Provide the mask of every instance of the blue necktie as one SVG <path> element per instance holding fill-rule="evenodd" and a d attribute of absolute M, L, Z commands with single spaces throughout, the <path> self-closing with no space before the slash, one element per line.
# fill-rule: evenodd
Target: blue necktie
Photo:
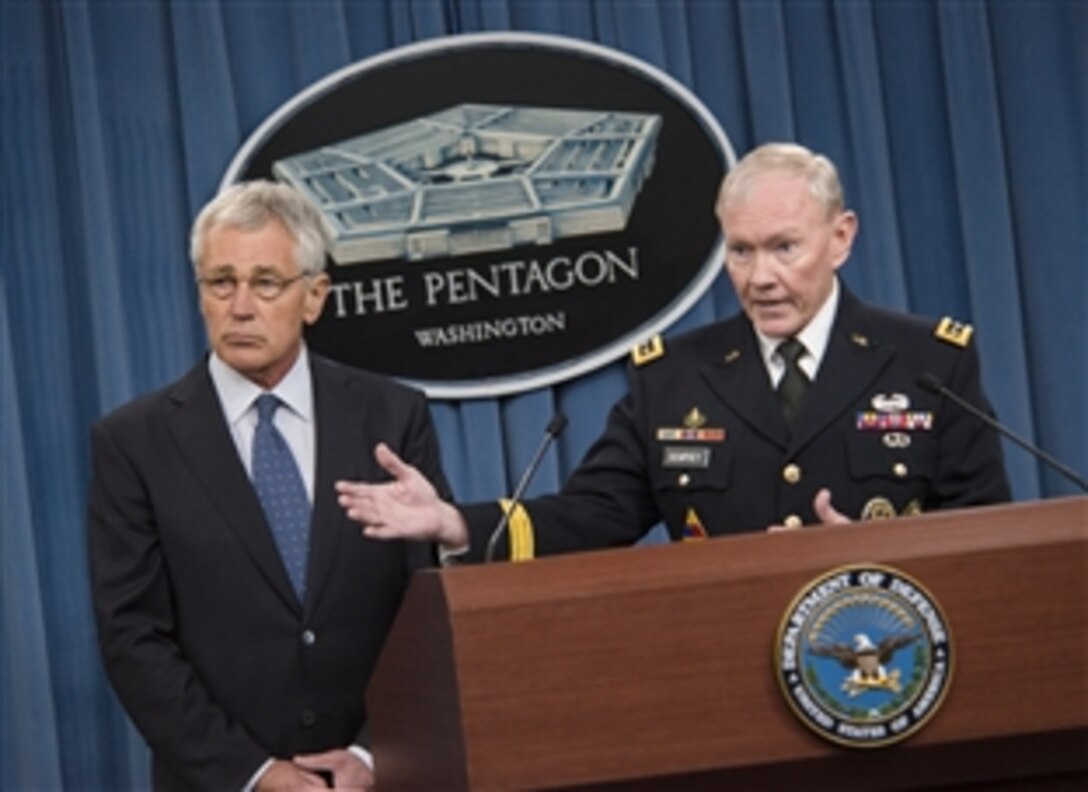
<path fill-rule="evenodd" d="M 273 415 L 282 402 L 275 396 L 266 392 L 257 398 L 258 423 L 254 435 L 252 453 L 252 472 L 253 482 L 287 572 L 300 602 L 304 596 L 309 539 L 310 505 L 304 484 L 290 447 L 273 423 Z"/>

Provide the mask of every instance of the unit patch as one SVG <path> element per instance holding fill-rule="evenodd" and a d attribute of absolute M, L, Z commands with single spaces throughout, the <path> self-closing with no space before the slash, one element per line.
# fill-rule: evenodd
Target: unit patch
<path fill-rule="evenodd" d="M 918 731 L 941 706 L 954 675 L 951 631 L 938 603 L 922 585 L 897 569 L 878 565 L 854 565 L 833 570 L 810 582 L 796 596 L 781 621 L 774 650 L 775 672 L 781 689 L 792 711 L 803 724 L 825 739 L 849 747 L 875 747 L 895 743 Z"/>
<path fill-rule="evenodd" d="M 708 534 L 699 517 L 695 509 L 689 507 L 685 517 L 682 540 L 686 542 L 691 541 L 700 541 L 708 538 Z"/>

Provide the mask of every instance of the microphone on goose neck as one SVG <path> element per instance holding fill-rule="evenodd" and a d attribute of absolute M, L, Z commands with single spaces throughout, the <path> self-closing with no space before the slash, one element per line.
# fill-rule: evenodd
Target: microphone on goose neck
<path fill-rule="evenodd" d="M 944 396 L 1037 458 L 1084 490 L 1088 492 L 1088 482 L 1073 470 L 1003 425 L 978 407 L 972 404 L 947 387 L 941 380 L 931 373 L 923 372 L 917 376 L 917 385 L 930 392 Z"/>
<path fill-rule="evenodd" d="M 490 563 L 493 559 L 499 538 L 508 530 L 510 518 L 520 503 L 529 484 L 536 473 L 549 447 L 565 428 L 568 422 L 566 417 L 561 413 L 556 413 L 546 427 L 544 436 L 535 454 L 514 491 L 508 506 L 490 537 L 487 546 L 485 556 L 485 563 Z"/>

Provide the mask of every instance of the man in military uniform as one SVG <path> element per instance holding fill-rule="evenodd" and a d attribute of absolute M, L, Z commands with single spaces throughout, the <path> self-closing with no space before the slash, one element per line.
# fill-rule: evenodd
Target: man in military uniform
<path fill-rule="evenodd" d="M 856 215 L 846 207 L 837 173 L 831 161 L 794 144 L 769 144 L 752 151 L 728 174 L 720 190 L 717 212 L 727 239 L 725 265 L 744 311 L 736 316 L 665 343 L 658 337 L 634 351 L 628 394 L 612 408 L 605 431 L 558 494 L 535 498 L 514 509 L 499 557 L 512 558 L 632 543 L 660 521 L 674 540 L 858 519 L 869 519 L 1009 500 L 1010 493 L 997 434 L 970 414 L 919 384 L 920 375 L 931 376 L 982 409 L 991 409 L 982 389 L 971 327 L 946 319 L 937 323 L 864 304 L 841 284 L 836 273 L 849 256 L 857 228 Z M 377 458 L 398 480 L 400 486 L 341 483 L 341 505 L 373 536 L 415 536 L 438 539 L 446 548 L 467 548 L 468 558 L 480 558 L 504 505 L 487 503 L 456 508 L 439 500 L 422 477 L 382 448 Z"/>

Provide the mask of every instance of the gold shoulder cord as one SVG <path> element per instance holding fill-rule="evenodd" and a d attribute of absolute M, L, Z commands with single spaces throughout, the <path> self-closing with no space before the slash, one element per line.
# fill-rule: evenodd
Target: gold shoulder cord
<path fill-rule="evenodd" d="M 533 560 L 535 551 L 533 530 L 531 518 L 522 504 L 518 503 L 511 514 L 510 510 L 512 501 L 508 499 L 501 499 L 499 503 L 504 514 L 509 513 L 508 528 L 510 555 L 510 561 L 520 561 Z"/>

